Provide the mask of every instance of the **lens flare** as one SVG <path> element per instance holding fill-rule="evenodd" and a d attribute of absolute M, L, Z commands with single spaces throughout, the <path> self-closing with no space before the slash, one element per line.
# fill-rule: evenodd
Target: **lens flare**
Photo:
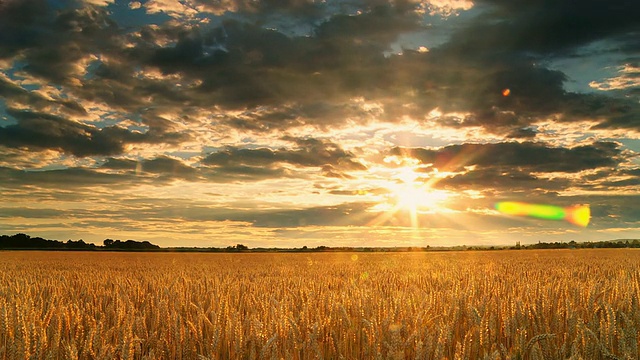
<path fill-rule="evenodd" d="M 505 88 L 504 90 L 503 88 L 502 95 L 505 97 L 509 96 L 511 92 L 512 91 L 508 88 Z"/>
<path fill-rule="evenodd" d="M 541 204 L 532 204 L 521 202 L 499 202 L 495 204 L 495 209 L 504 214 L 519 216 L 526 216 L 551 220 L 565 220 L 575 225 L 586 227 L 590 220 L 590 209 L 589 205 L 578 205 L 563 207 Z"/>

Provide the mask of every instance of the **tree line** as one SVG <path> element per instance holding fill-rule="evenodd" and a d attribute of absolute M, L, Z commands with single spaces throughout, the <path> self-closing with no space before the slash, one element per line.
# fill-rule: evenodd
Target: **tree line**
<path fill-rule="evenodd" d="M 75 241 L 70 239 L 65 242 L 54 240 L 45 239 L 40 237 L 32 237 L 23 233 L 19 233 L 11 236 L 5 235 L 0 236 L 0 249 L 17 249 L 72 250 L 151 250 L 160 249 L 160 247 L 147 241 L 141 241 L 128 240 L 124 241 L 109 239 L 105 239 L 102 246 L 98 246 L 92 243 L 86 243 L 82 239 Z"/>
<path fill-rule="evenodd" d="M 81 239 L 76 241 L 70 239 L 66 242 L 45 239 L 40 237 L 32 237 L 22 233 L 10 236 L 6 235 L 0 235 L 0 249 L 32 249 L 55 250 L 122 250 L 145 251 L 149 250 L 199 252 L 343 252 L 347 251 L 370 252 L 391 252 L 422 251 L 471 250 L 536 249 L 569 249 L 592 248 L 640 248 L 640 239 L 625 239 L 591 242 L 578 242 L 574 241 L 549 243 L 545 242 L 540 242 L 533 244 L 521 245 L 518 241 L 515 246 L 469 246 L 433 247 L 429 246 L 421 247 L 338 247 L 318 246 L 314 248 L 308 248 L 304 246 L 300 248 L 251 248 L 242 244 L 220 248 L 211 247 L 203 248 L 188 248 L 182 247 L 164 248 L 146 241 L 104 239 L 102 247 L 85 241 Z"/>
<path fill-rule="evenodd" d="M 576 249 L 583 248 L 640 248 L 640 239 L 622 239 L 620 240 L 603 241 L 593 242 L 578 242 L 574 241 L 564 242 L 555 242 L 551 243 L 541 242 L 524 246 L 521 248 L 532 249 L 549 249 L 572 248 Z"/>

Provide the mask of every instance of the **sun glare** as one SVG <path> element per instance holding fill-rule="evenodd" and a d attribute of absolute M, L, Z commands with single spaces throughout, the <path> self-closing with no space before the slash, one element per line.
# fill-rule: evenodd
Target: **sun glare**
<path fill-rule="evenodd" d="M 447 191 L 434 189 L 436 178 L 425 179 L 424 175 L 416 171 L 414 166 L 409 165 L 395 170 L 389 177 L 390 182 L 383 186 L 387 188 L 388 192 L 387 199 L 371 209 L 382 213 L 371 224 L 382 224 L 391 219 L 398 219 L 403 216 L 407 216 L 411 226 L 416 230 L 421 227 L 420 220 L 420 214 L 431 214 L 438 213 L 445 214 L 451 212 L 446 206 L 451 197 L 451 193 Z"/>
<path fill-rule="evenodd" d="M 391 193 L 391 199 L 394 203 L 395 211 L 408 211 L 413 214 L 429 212 L 435 212 L 442 210 L 443 204 L 448 198 L 449 194 L 445 191 L 432 189 L 432 183 L 421 181 L 420 175 L 414 171 L 411 167 L 405 167 L 400 170 L 395 177 L 396 182 L 388 187 Z"/>
<path fill-rule="evenodd" d="M 402 184 L 396 189 L 394 189 L 397 207 L 405 210 L 414 211 L 435 211 L 440 207 L 442 202 L 447 199 L 448 195 L 445 192 L 437 190 L 430 190 L 425 187 L 412 184 Z"/>

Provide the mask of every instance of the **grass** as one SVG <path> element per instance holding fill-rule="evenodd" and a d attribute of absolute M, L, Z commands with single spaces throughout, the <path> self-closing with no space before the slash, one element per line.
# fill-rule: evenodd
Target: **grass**
<path fill-rule="evenodd" d="M 50 252 L 0 252 L 0 359 L 255 359 L 635 359 L 639 358 L 640 292 L 640 251 L 631 249 L 604 250 L 539 250 L 487 252 L 413 253 L 222 254 Z"/>

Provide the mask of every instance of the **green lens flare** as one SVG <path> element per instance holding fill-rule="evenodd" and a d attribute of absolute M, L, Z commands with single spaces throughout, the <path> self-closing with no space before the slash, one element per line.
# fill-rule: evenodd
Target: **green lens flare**
<path fill-rule="evenodd" d="M 532 204 L 521 202 L 499 202 L 495 204 L 495 209 L 507 215 L 526 216 L 551 220 L 566 220 L 576 225 L 583 226 L 583 227 L 588 225 L 590 218 L 590 209 L 588 205 L 580 205 L 568 207 L 563 207 L 541 204 Z"/>

